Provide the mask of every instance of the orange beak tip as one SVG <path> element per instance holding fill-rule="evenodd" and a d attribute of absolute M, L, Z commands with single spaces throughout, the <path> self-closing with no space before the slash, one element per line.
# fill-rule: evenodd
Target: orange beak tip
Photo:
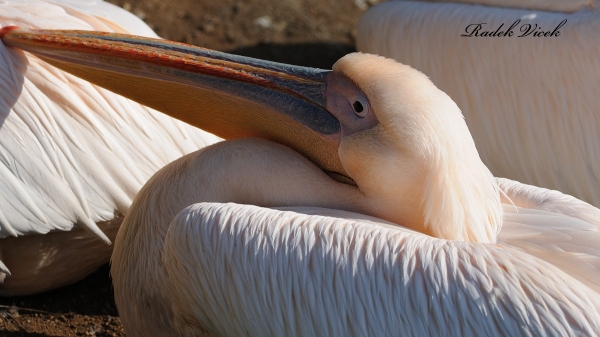
<path fill-rule="evenodd" d="M 20 29 L 20 27 L 12 25 L 11 26 L 7 26 L 0 29 L 0 38 L 2 38 L 8 33 L 13 30 Z"/>

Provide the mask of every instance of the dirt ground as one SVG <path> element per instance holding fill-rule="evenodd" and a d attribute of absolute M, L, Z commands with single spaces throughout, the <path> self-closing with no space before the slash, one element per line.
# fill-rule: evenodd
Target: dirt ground
<path fill-rule="evenodd" d="M 114 3 L 132 12 L 144 20 L 162 37 L 227 52 L 281 62 L 323 68 L 329 68 L 340 57 L 354 50 L 357 23 L 362 13 L 380 0 L 181 0 L 170 2 L 162 0 L 109 0 Z M 0 298 L 0 336 L 12 337 L 71 336 L 125 336 L 114 301 L 108 265 L 104 267 L 77 284 L 36 296 L 13 298 Z"/>

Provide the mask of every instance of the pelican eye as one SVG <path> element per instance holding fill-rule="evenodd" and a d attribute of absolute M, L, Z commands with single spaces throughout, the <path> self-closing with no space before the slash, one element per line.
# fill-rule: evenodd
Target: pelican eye
<path fill-rule="evenodd" d="M 368 112 L 368 103 L 362 98 L 356 98 L 353 103 L 352 106 L 354 111 L 357 116 L 362 118 L 366 116 Z"/>
<path fill-rule="evenodd" d="M 362 103 L 358 102 L 360 101 L 355 101 L 353 105 L 355 112 L 359 113 L 363 112 L 364 109 Z"/>

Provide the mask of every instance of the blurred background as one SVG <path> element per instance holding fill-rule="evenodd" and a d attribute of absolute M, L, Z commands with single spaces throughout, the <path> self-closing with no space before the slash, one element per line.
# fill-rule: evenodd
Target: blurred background
<path fill-rule="evenodd" d="M 181 0 L 168 2 L 161 0 L 110 0 L 108 1 L 131 12 L 143 20 L 160 36 L 167 39 L 246 56 L 299 65 L 329 69 L 340 57 L 355 50 L 356 27 L 361 15 L 381 0 Z M 107 337 L 125 336 L 115 305 L 108 264 L 82 281 L 74 285 L 35 296 L 11 298 L 0 298 L 0 337 L 90 336 Z"/>
<path fill-rule="evenodd" d="M 380 0 L 348 0 L 344 1 L 298 0 L 203 0 L 182 0 L 175 2 L 169 2 L 158 0 L 109 0 L 113 3 L 133 13 L 145 21 L 159 36 L 168 39 L 241 55 L 312 67 L 329 68 L 340 57 L 355 50 L 356 27 L 361 14 L 370 7 L 376 4 Z"/>

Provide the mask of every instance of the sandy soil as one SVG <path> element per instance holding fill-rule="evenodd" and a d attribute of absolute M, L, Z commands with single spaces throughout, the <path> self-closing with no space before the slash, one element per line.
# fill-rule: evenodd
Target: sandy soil
<path fill-rule="evenodd" d="M 237 54 L 294 64 L 324 68 L 329 68 L 340 57 L 354 50 L 356 31 L 355 27 L 361 14 L 378 0 L 212 0 L 183 0 L 168 2 L 161 0 L 109 0 L 114 3 L 132 12 L 143 19 L 162 37 Z M 108 265 L 104 267 L 84 280 L 74 285 L 36 296 L 16 298 L 0 298 L 0 336 L 12 337 L 71 336 L 125 336 L 114 302 Z"/>

